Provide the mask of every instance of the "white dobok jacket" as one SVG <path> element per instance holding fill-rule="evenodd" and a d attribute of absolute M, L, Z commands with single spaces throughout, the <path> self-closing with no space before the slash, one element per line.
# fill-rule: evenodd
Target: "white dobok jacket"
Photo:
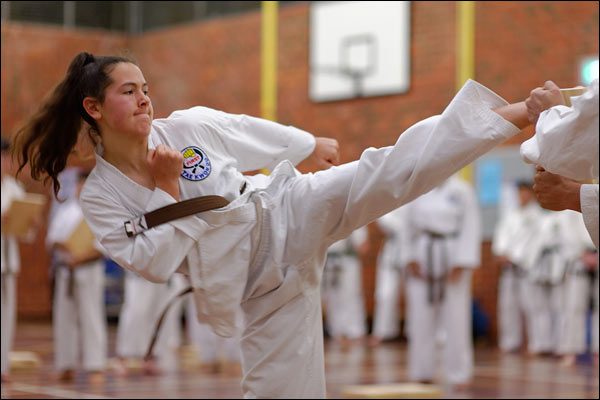
<path fill-rule="evenodd" d="M 206 195 L 222 195 L 232 202 L 227 207 L 179 219 L 144 231 L 131 238 L 126 235 L 123 223 L 176 201 L 161 189 L 150 190 L 135 183 L 97 154 L 97 165 L 88 178 L 81 196 L 85 216 L 92 230 L 112 259 L 153 282 L 165 282 L 176 270 L 188 274 L 193 287 L 199 319 L 209 323 L 217 334 L 228 336 L 235 332 L 236 313 L 241 302 L 268 293 L 284 284 L 289 286 L 286 296 L 292 298 L 305 290 L 319 285 L 321 270 L 312 265 L 323 265 L 327 248 L 334 242 L 347 236 L 354 230 L 426 192 L 497 144 L 518 133 L 519 129 L 491 109 L 508 104 L 490 90 L 473 81 L 468 81 L 442 114 L 417 123 L 403 133 L 393 147 L 364 150 L 360 160 L 313 174 L 300 175 L 292 166 L 313 152 L 315 142 L 313 136 L 301 130 L 246 116 L 233 115 L 201 107 L 175 112 L 165 119 L 154 120 L 149 139 L 149 147 L 153 148 L 161 143 L 181 151 L 184 157 L 184 170 L 179 181 L 181 200 Z M 241 172 L 275 167 L 271 175 L 243 176 Z M 240 195 L 244 182 L 247 188 Z"/>

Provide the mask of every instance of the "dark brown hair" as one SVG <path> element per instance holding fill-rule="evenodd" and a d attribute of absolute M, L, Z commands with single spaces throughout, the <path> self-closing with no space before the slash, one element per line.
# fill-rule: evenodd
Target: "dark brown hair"
<path fill-rule="evenodd" d="M 61 187 L 57 176 L 65 167 L 69 155 L 77 143 L 78 135 L 82 125 L 82 118 L 90 125 L 92 131 L 100 133 L 96 122 L 86 111 L 83 106 L 83 100 L 87 97 L 92 97 L 103 103 L 106 88 L 112 83 L 110 73 L 118 63 L 136 63 L 129 58 L 117 56 L 95 56 L 86 52 L 80 52 L 71 62 L 65 77 L 44 102 L 40 108 L 17 133 L 15 137 L 13 153 L 17 156 L 19 165 L 18 174 L 29 162 L 32 178 L 36 180 L 52 180 L 55 197 Z"/>

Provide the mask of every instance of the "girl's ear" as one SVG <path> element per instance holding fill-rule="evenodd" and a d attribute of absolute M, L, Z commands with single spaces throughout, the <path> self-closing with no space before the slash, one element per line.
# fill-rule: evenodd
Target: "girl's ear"
<path fill-rule="evenodd" d="M 90 97 L 86 97 L 83 101 L 83 106 L 86 111 L 93 119 L 98 120 L 101 118 L 100 105 L 97 99 Z"/>

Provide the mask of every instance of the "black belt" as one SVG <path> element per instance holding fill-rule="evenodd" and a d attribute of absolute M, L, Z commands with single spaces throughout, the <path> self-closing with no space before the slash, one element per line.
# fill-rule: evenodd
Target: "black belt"
<path fill-rule="evenodd" d="M 448 266 L 447 259 L 447 252 L 445 247 L 442 247 L 443 256 L 442 265 L 444 272 L 440 277 L 435 277 L 433 274 L 433 247 L 435 242 L 443 241 L 457 236 L 457 233 L 441 234 L 430 231 L 423 231 L 429 237 L 429 244 L 427 250 L 427 258 L 426 265 L 427 271 L 426 276 L 428 287 L 428 300 L 430 304 L 438 303 L 443 301 L 445 296 L 445 282 L 447 274 L 446 270 Z"/>

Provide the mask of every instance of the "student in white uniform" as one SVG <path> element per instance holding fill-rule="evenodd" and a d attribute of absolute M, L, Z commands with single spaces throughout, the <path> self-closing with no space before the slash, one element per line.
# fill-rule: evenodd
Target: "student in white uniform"
<path fill-rule="evenodd" d="M 403 241 L 401 258 L 407 269 L 406 285 L 408 332 L 408 360 L 409 378 L 414 381 L 431 382 L 436 374 L 436 334 L 441 328 L 447 337 L 444 344 L 443 361 L 446 382 L 461 386 L 469 383 L 473 372 L 473 357 L 471 319 L 471 280 L 472 270 L 481 264 L 481 225 L 479 209 L 475 192 L 471 186 L 456 176 L 452 176 L 440 185 L 405 206 L 406 232 L 403 236 Z"/>
<path fill-rule="evenodd" d="M 82 366 L 92 382 L 102 381 L 107 362 L 107 329 L 104 299 L 104 260 L 100 245 L 96 243 L 95 248 L 79 255 L 75 255 L 64 245 L 84 219 L 78 197 L 87 176 L 85 172 L 80 172 L 75 195 L 59 207 L 51 221 L 47 232 L 46 246 L 54 252 L 56 265 L 53 310 L 53 318 L 55 353 L 55 366 L 60 375 L 61 380 L 72 380 L 81 356 Z"/>
<path fill-rule="evenodd" d="M 526 102 L 530 121 L 536 125 L 536 132 L 534 137 L 521 144 L 521 154 L 524 160 L 538 165 L 539 172 L 536 176 L 536 193 L 543 207 L 552 210 L 571 209 L 582 213 L 586 227 L 594 243 L 598 248 L 599 216 L 599 190 L 597 182 L 599 175 L 599 158 L 598 147 L 599 127 L 598 123 L 599 107 L 599 80 L 595 79 L 584 94 L 571 99 L 572 107 L 565 106 L 559 88 L 551 81 L 547 81 L 543 88 L 535 88 Z M 595 184 L 575 184 L 544 173 L 545 171 L 573 180 L 581 181 L 595 179 Z"/>
<path fill-rule="evenodd" d="M 529 181 L 523 180 L 517 182 L 519 203 L 519 207 L 503 215 L 496 226 L 492 242 L 492 251 L 501 270 L 498 286 L 498 320 L 499 348 L 505 352 L 517 352 L 523 345 L 524 319 L 528 327 L 530 312 L 529 282 L 526 278 L 525 260 L 529 251 L 530 243 L 539 232 L 539 225 L 542 219 L 544 211 L 538 205 Z M 528 334 L 530 329 L 526 328 Z"/>
<path fill-rule="evenodd" d="M 1 370 L 2 382 L 8 382 L 10 370 L 9 357 L 13 343 L 16 320 L 16 280 L 20 267 L 20 256 L 17 238 L 11 235 L 5 235 L 3 229 L 0 237 L 1 251 L 1 363 Z M 1 147 L 1 158 L 2 162 L 1 175 L 1 204 L 2 226 L 3 228 L 13 199 L 24 197 L 25 192 L 21 184 L 11 176 L 12 166 L 8 141 L 2 138 Z"/>
<path fill-rule="evenodd" d="M 400 261 L 401 243 L 400 237 L 404 220 L 404 207 L 401 207 L 377 219 L 377 223 L 385 236 L 385 241 L 377 259 L 375 299 L 372 334 L 370 340 L 370 345 L 377 345 L 383 341 L 393 339 L 400 335 L 400 323 L 399 302 L 401 287 L 402 266 Z"/>
<path fill-rule="evenodd" d="M 241 359 L 240 336 L 238 331 L 231 337 L 222 337 L 214 333 L 208 324 L 200 322 L 197 317 L 196 306 L 193 297 L 187 297 L 185 305 L 187 332 L 190 343 L 195 347 L 198 353 L 198 358 L 200 362 L 200 369 L 204 372 L 213 374 L 218 373 L 229 375 L 239 375 L 241 370 Z M 238 320 L 242 326 L 241 319 L 242 317 L 240 313 Z"/>
<path fill-rule="evenodd" d="M 565 277 L 568 265 L 581 253 L 581 246 L 575 248 L 572 244 L 572 225 L 568 220 L 570 216 L 568 211 L 545 213 L 540 222 L 539 230 L 530 243 L 526 260 L 527 278 L 530 283 L 528 293 L 531 309 L 529 317 L 531 331 L 529 337 L 528 350 L 531 355 L 544 354 L 549 355 L 558 353 L 561 340 L 560 336 L 564 320 L 564 299 Z"/>
<path fill-rule="evenodd" d="M 596 249 L 590 239 L 580 214 L 573 211 L 563 211 L 565 222 L 569 229 L 569 246 L 573 251 L 573 260 L 570 260 L 566 276 L 563 309 L 564 316 L 561 330 L 559 352 L 563 357 L 563 365 L 574 365 L 578 354 L 586 353 L 586 322 L 590 306 L 593 302 L 595 276 L 598 270 Z"/>
<path fill-rule="evenodd" d="M 366 251 L 368 232 L 366 227 L 361 227 L 355 231 L 348 237 L 331 245 L 327 251 L 327 257 L 322 278 L 323 286 L 323 297 L 325 308 L 325 322 L 328 334 L 335 340 L 345 344 L 362 339 L 366 334 L 366 316 L 362 286 L 362 264 L 360 258 Z"/>
<path fill-rule="evenodd" d="M 441 115 L 425 119 L 404 132 L 393 147 L 365 150 L 360 160 L 313 174 L 299 175 L 292 165 L 312 154 L 322 167 L 338 163 L 337 141 L 315 137 L 298 129 L 243 115 L 233 115 L 202 107 L 174 112 L 169 118 L 152 120 L 153 111 L 142 71 L 133 63 L 123 58 L 95 56 L 82 52 L 73 59 L 66 76 L 41 111 L 18 133 L 20 165 L 30 164 L 33 178 L 49 175 L 54 180 L 63 167 L 61 160 L 68 155 L 75 143 L 82 118 L 92 126 L 99 142 L 96 164 L 82 195 L 85 215 L 100 242 L 116 262 L 152 281 L 165 282 L 176 270 L 190 275 L 199 316 L 219 334 L 228 337 L 236 332 L 235 319 L 241 307 L 244 317 L 242 340 L 243 391 L 245 397 L 325 397 L 325 387 L 320 280 L 328 246 L 359 228 L 442 183 L 448 176 L 528 125 L 524 103 L 508 104 L 489 89 L 469 80 Z M 145 230 L 136 222 L 128 238 L 124 223 L 163 206 L 201 195 L 219 195 L 231 202 L 224 208 L 182 218 Z M 244 176 L 241 172 L 265 167 L 273 169 L 271 175 Z M 57 149 L 53 138 L 63 137 L 64 147 Z M 52 151 L 44 145 L 52 142 Z"/>
<path fill-rule="evenodd" d="M 124 300 L 120 311 L 116 342 L 116 349 L 117 361 L 113 366 L 118 376 L 126 376 L 137 362 L 142 362 L 142 372 L 147 375 L 158 375 L 168 371 L 173 371 L 177 369 L 177 361 L 176 352 L 180 344 L 180 319 L 182 311 L 182 301 L 177 301 L 170 307 L 158 332 L 156 330 L 157 324 L 161 314 L 170 300 L 176 296 L 186 287 L 185 277 L 178 274 L 172 276 L 167 283 L 156 283 L 148 281 L 134 272 L 128 270 L 125 275 L 124 288 Z M 157 336 L 153 354 L 149 359 L 144 359 L 150 345 L 153 335 L 157 332 Z"/>

